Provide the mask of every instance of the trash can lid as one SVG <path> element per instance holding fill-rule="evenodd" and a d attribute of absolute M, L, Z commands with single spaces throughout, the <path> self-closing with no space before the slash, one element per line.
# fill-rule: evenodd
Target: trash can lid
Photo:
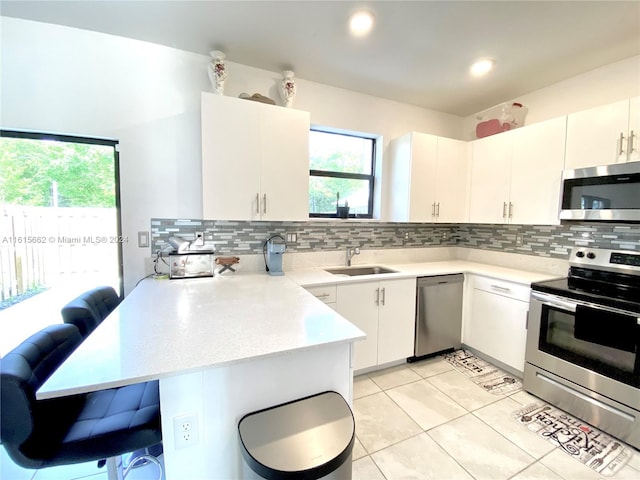
<path fill-rule="evenodd" d="M 290 478 L 295 478 L 296 474 L 304 474 L 306 478 L 320 478 L 336 470 L 350 457 L 355 437 L 355 424 L 352 411 L 341 395 L 335 392 L 326 392 L 249 414 L 241 419 L 238 426 L 243 456 L 253 471 L 268 479 L 282 478 L 283 474 Z"/>

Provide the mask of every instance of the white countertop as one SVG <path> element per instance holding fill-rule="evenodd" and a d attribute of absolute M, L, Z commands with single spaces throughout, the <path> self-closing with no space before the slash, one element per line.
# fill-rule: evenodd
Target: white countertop
<path fill-rule="evenodd" d="M 274 277 L 261 273 L 245 273 L 209 278 L 177 280 L 144 280 L 80 346 L 36 393 L 39 399 L 87 392 L 98 389 L 114 387 L 270 356 L 337 342 L 350 342 L 365 338 L 364 333 L 301 287 L 460 273 L 472 273 L 527 285 L 558 276 L 459 260 L 382 265 L 397 273 L 360 276 L 341 276 L 330 274 L 320 267 L 288 271 L 284 277 Z"/>
<path fill-rule="evenodd" d="M 379 274 L 360 276 L 346 276 L 334 275 L 325 271 L 324 268 L 337 268 L 335 267 L 323 267 L 304 269 L 286 272 L 286 276 L 298 284 L 304 287 L 319 285 L 360 282 L 370 280 L 404 278 L 461 273 L 468 273 L 481 275 L 527 285 L 536 282 L 557 278 L 558 275 L 521 270 L 472 262 L 456 260 L 416 263 L 392 264 L 380 263 L 379 265 L 396 271 L 396 273 Z M 352 269 L 367 265 L 353 264 Z"/>
<path fill-rule="evenodd" d="M 37 392 L 39 399 L 86 392 L 98 389 L 115 387 L 238 362 L 341 342 L 350 342 L 365 338 L 364 333 L 287 277 L 274 277 L 264 274 L 244 274 L 209 278 L 178 280 L 144 280 L 77 349 Z"/>

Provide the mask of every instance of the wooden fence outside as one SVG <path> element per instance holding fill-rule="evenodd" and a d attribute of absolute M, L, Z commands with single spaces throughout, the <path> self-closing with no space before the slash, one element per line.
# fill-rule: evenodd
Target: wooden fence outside
<path fill-rule="evenodd" d="M 117 237 L 117 214 L 115 208 L 79 208 L 9 206 L 2 206 L 0 218 L 0 302 L 38 288 L 51 286 L 63 275 L 78 273 L 98 273 L 103 271 L 111 274 L 117 268 L 118 254 L 118 243 L 123 240 Z"/>

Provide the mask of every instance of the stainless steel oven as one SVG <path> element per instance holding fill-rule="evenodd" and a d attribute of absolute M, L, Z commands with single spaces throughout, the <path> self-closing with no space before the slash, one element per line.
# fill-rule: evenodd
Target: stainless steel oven
<path fill-rule="evenodd" d="M 572 254 L 572 265 L 567 278 L 533 284 L 528 322 L 524 384 L 526 390 L 632 445 L 640 449 L 640 253 L 588 249 L 576 249 Z"/>

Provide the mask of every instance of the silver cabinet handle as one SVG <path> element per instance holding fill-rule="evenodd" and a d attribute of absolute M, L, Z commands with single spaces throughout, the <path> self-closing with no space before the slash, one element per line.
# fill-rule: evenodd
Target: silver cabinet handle
<path fill-rule="evenodd" d="M 330 294 L 328 293 L 323 293 L 319 294 L 315 294 L 314 296 L 317 298 L 325 298 L 330 296 Z"/>
<path fill-rule="evenodd" d="M 620 141 L 619 151 L 619 155 L 623 155 L 624 153 L 623 144 L 624 140 L 624 136 L 622 131 L 620 134 L 619 143 Z"/>
<path fill-rule="evenodd" d="M 628 141 L 628 153 L 629 155 L 633 153 L 633 152 L 638 150 L 634 147 L 635 140 L 634 142 L 634 140 L 636 136 L 633 130 L 631 130 L 630 133 Z"/>
<path fill-rule="evenodd" d="M 380 290 L 378 287 L 376 290 L 376 295 L 375 302 L 376 306 L 379 306 L 380 298 Z"/>
<path fill-rule="evenodd" d="M 438 218 L 439 217 L 440 203 L 439 201 L 436 205 L 436 218 Z"/>
<path fill-rule="evenodd" d="M 504 292 L 510 292 L 511 290 L 510 288 L 501 286 L 499 285 L 492 284 L 491 287 L 491 288 Z"/>
<path fill-rule="evenodd" d="M 513 214 L 513 203 L 511 202 L 509 202 L 508 217 L 511 218 L 512 218 Z"/>
<path fill-rule="evenodd" d="M 503 219 L 506 219 L 507 215 L 507 202 L 503 202 L 503 215 L 502 213 Z"/>
<path fill-rule="evenodd" d="M 433 217 L 435 217 L 435 205 L 437 204 L 433 203 L 432 202 L 432 206 L 431 215 Z"/>
<path fill-rule="evenodd" d="M 256 193 L 256 212 L 254 213 L 259 214 L 260 212 L 260 208 L 259 193 Z"/>
<path fill-rule="evenodd" d="M 385 304 L 386 294 L 385 290 L 387 289 L 383 288 L 382 289 L 382 305 L 384 306 Z"/>
<path fill-rule="evenodd" d="M 263 214 L 266 214 L 267 212 L 267 197 L 266 193 L 264 194 L 263 195 Z"/>

